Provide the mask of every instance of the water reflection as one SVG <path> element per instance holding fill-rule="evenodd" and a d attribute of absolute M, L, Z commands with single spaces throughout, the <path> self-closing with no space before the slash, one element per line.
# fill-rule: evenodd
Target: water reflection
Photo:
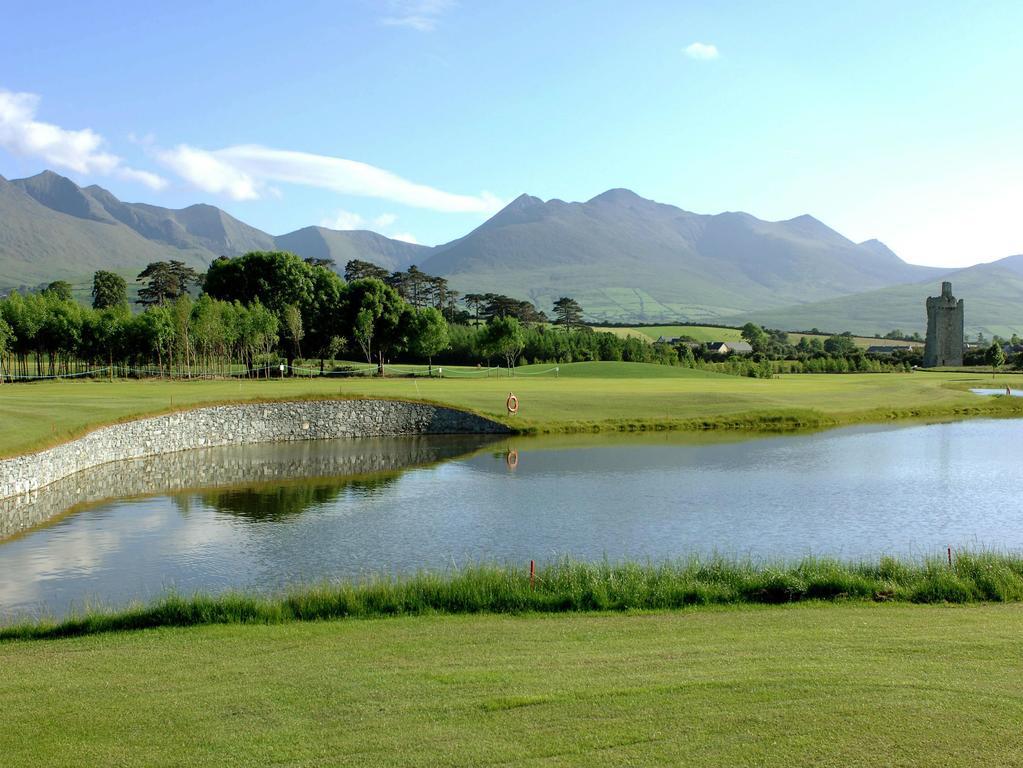
<path fill-rule="evenodd" d="M 317 507 L 324 507 L 335 501 L 345 489 L 367 492 L 378 491 L 397 481 L 401 473 L 386 473 L 362 478 L 339 478 L 332 481 L 314 484 L 300 483 L 258 488 L 243 488 L 198 494 L 194 497 L 175 497 L 175 504 L 185 500 L 190 503 L 196 498 L 203 504 L 219 512 L 255 522 L 275 522 L 299 515 Z"/>
<path fill-rule="evenodd" d="M 468 436 L 419 436 L 406 438 L 386 437 L 224 447 L 189 451 L 103 465 L 55 482 L 41 491 L 0 500 L 0 540 L 74 512 L 80 512 L 106 500 L 175 493 L 186 489 L 248 487 L 249 493 L 266 496 L 249 500 L 254 512 L 262 502 L 267 508 L 260 517 L 289 516 L 290 512 L 272 512 L 273 498 L 292 508 L 304 497 L 317 501 L 308 484 L 327 477 L 332 479 L 318 487 L 339 490 L 347 483 L 358 482 L 368 487 L 389 482 L 396 471 L 451 459 L 494 442 L 494 437 Z M 232 492 L 202 496 L 203 503 L 218 504 L 213 500 L 224 495 L 226 508 L 239 512 L 244 503 L 241 499 L 231 499 Z M 187 512 L 189 499 L 178 497 L 181 510 Z M 298 483 L 288 493 L 284 489 L 289 481 Z"/>

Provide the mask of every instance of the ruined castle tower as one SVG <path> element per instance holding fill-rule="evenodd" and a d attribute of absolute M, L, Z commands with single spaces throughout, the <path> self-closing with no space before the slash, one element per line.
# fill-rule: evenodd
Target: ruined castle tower
<path fill-rule="evenodd" d="M 961 366 L 963 362 L 964 320 L 964 309 L 963 300 L 956 300 L 952 293 L 951 282 L 943 282 L 941 296 L 926 298 L 927 318 L 927 330 L 923 367 L 948 366 Z"/>

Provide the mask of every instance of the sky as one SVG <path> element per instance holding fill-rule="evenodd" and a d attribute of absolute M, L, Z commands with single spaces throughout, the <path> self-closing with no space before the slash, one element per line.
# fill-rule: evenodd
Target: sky
<path fill-rule="evenodd" d="M 336 0 L 332 2 L 26 3 L 0 0 L 0 175 L 15 179 L 50 168 L 82 184 L 101 184 L 123 200 L 175 207 L 208 202 L 274 235 L 315 223 L 340 229 L 368 228 L 396 238 L 432 245 L 462 236 L 521 193 L 579 202 L 616 186 L 699 213 L 743 210 L 770 221 L 811 214 L 856 242 L 877 237 L 910 263 L 959 267 L 1023 252 L 1023 2 L 721 2 L 565 0 Z"/>

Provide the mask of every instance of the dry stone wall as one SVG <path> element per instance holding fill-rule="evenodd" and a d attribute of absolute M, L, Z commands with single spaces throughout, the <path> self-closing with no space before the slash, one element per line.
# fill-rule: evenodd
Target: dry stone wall
<path fill-rule="evenodd" d="M 30 494 L 61 479 L 103 464 L 207 447 L 289 441 L 378 436 L 395 436 L 425 434 L 501 434 L 509 431 L 504 425 L 470 413 L 423 403 L 379 400 L 335 400 L 212 406 L 133 421 L 101 428 L 71 442 L 43 451 L 0 461 L 0 499 Z"/>
<path fill-rule="evenodd" d="M 257 488 L 266 485 L 278 486 L 281 482 L 316 478 L 339 483 L 352 476 L 371 476 L 426 465 L 471 453 L 499 439 L 493 436 L 470 434 L 440 436 L 369 437 L 328 442 L 312 441 L 243 446 L 226 446 L 150 456 L 128 461 L 113 462 L 62 478 L 43 489 L 0 499 L 0 540 L 34 527 L 68 511 L 84 509 L 111 498 L 129 498 L 197 490 L 215 493 L 218 489 Z"/>

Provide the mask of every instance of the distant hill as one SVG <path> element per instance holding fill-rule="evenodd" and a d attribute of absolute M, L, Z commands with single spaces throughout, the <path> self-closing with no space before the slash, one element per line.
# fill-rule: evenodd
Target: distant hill
<path fill-rule="evenodd" d="M 895 329 L 924 331 L 924 298 L 937 292 L 943 275 L 950 274 L 956 293 L 967 301 L 966 322 L 970 333 L 1023 333 L 1023 255 L 955 271 L 907 264 L 877 239 L 857 244 L 809 215 L 772 223 L 738 211 L 706 216 L 649 200 L 625 189 L 612 189 L 586 202 L 546 201 L 524 194 L 462 238 L 432 248 L 394 240 L 370 231 L 340 231 L 312 226 L 274 237 L 212 206 L 199 204 L 178 210 L 121 201 L 100 186 L 81 187 L 48 170 L 31 178 L 9 181 L 0 177 L 0 289 L 66 278 L 84 293 L 95 269 L 113 269 L 131 277 L 153 260 L 179 259 L 201 269 L 217 256 L 271 249 L 290 250 L 304 257 L 332 259 L 339 271 L 354 257 L 394 271 L 416 264 L 427 273 L 448 277 L 456 290 L 501 293 L 531 300 L 545 311 L 562 294 L 577 298 L 592 321 L 664 323 L 691 322 L 741 323 L 748 319 L 787 329 L 849 330 L 868 335 Z"/>
<path fill-rule="evenodd" d="M 339 231 L 317 226 L 310 226 L 275 238 L 277 247 L 307 257 L 332 259 L 340 271 L 350 259 L 360 259 L 370 261 L 391 271 L 402 270 L 427 258 L 432 251 L 429 247 L 391 239 L 370 231 L 363 230 L 349 231 Z"/>
<path fill-rule="evenodd" d="M 277 237 L 250 226 L 213 206 L 200 204 L 177 210 L 139 203 L 124 203 L 100 186 L 79 187 L 70 180 L 48 170 L 30 178 L 9 181 L 0 176 L 0 288 L 41 283 L 63 278 L 83 285 L 96 269 L 110 269 L 133 275 L 151 261 L 177 259 L 201 269 L 219 255 L 236 255 L 255 250 L 287 249 L 306 257 L 333 258 L 340 271 L 349 258 L 362 258 L 392 269 L 404 269 L 430 249 L 366 232 L 345 232 L 313 227 Z"/>
<path fill-rule="evenodd" d="M 872 335 L 898 328 L 909 333 L 926 331 L 925 298 L 940 295 L 940 281 L 951 280 L 954 295 L 965 302 L 965 331 L 971 337 L 982 331 L 988 338 L 995 334 L 1008 337 L 1015 333 L 1023 335 L 1023 255 L 1016 255 L 998 261 L 949 272 L 939 278 L 925 282 L 888 287 L 824 301 L 752 312 L 736 318 L 737 324 L 749 320 L 771 327 L 805 331 L 813 327 L 828 331 L 851 331 L 858 334 Z"/>
<path fill-rule="evenodd" d="M 140 269 L 151 261 L 175 258 L 200 267 L 213 257 L 209 252 L 193 246 L 174 247 L 146 238 L 131 228 L 113 219 L 105 209 L 71 182 L 53 174 L 42 174 L 32 179 L 9 182 L 0 177 L 0 286 L 34 285 L 57 279 L 80 280 L 98 269 L 125 268 Z"/>
<path fill-rule="evenodd" d="M 528 297 L 544 308 L 561 294 L 576 297 L 593 319 L 644 321 L 679 320 L 717 320 L 757 308 L 772 308 L 925 279 L 942 271 L 907 264 L 876 240 L 857 245 L 809 215 L 782 222 L 766 222 L 745 213 L 702 215 L 645 199 L 626 189 L 612 189 L 583 204 L 521 196 L 467 236 L 438 248 L 420 268 L 449 278 L 457 288 L 494 291 Z"/>

